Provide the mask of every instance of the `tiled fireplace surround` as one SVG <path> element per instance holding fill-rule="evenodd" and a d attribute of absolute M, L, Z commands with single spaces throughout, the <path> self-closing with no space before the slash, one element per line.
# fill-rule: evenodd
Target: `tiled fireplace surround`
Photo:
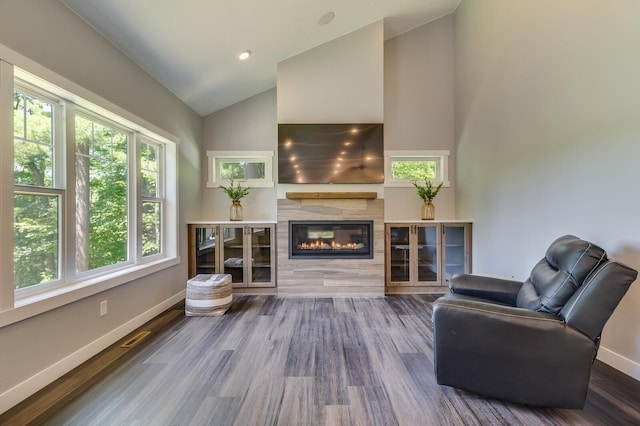
<path fill-rule="evenodd" d="M 303 296 L 326 297 L 355 297 L 384 296 L 384 205 L 382 199 L 278 199 L 277 249 L 277 285 L 278 295 L 284 297 Z M 374 255 L 372 259 L 289 259 L 289 220 L 373 220 L 373 237 Z"/>

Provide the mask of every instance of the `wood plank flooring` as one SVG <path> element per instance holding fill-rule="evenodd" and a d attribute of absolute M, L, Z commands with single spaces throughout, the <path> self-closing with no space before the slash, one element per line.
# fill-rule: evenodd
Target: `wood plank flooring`
<path fill-rule="evenodd" d="M 137 353 L 47 420 L 50 425 L 444 425 L 609 425 L 640 424 L 640 383 L 599 362 L 595 363 L 585 410 L 540 409 L 490 400 L 452 388 L 437 385 L 433 372 L 431 313 L 434 295 L 403 295 L 380 298 L 279 298 L 272 296 L 235 296 L 232 309 L 221 317 L 187 317 L 171 322 Z"/>

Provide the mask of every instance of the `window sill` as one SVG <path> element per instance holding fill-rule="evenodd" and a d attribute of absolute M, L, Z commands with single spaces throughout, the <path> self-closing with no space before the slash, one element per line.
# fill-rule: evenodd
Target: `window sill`
<path fill-rule="evenodd" d="M 383 184 L 385 188 L 396 187 L 409 187 L 413 188 L 413 181 L 407 181 L 387 181 Z M 451 187 L 451 181 L 444 181 L 444 182 L 437 180 L 432 180 L 432 184 L 435 186 L 440 185 L 438 184 L 443 183 L 443 187 Z M 421 185 L 424 181 L 424 180 L 416 179 L 415 181 Z"/>
<path fill-rule="evenodd" d="M 168 259 L 163 259 L 143 265 L 139 265 L 91 279 L 57 288 L 20 299 L 15 301 L 15 308 L 0 312 L 0 328 L 15 323 L 88 297 L 165 269 L 180 264 L 180 257 Z"/>

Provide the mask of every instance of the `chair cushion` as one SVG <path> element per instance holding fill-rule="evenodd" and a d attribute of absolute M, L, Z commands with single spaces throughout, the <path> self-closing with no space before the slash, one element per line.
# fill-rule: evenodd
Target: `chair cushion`
<path fill-rule="evenodd" d="M 534 266 L 530 276 L 523 284 L 517 296 L 516 306 L 532 310 L 551 313 L 557 315 L 566 303 L 580 286 L 589 274 L 601 263 L 607 259 L 606 252 L 598 246 L 571 235 L 567 235 L 559 238 L 550 245 L 543 259 Z"/>

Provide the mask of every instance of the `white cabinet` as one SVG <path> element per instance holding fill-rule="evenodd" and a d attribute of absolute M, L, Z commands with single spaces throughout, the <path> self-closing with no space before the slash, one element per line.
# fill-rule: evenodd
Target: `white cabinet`
<path fill-rule="evenodd" d="M 452 275 L 458 273 L 467 273 L 471 271 L 471 258 L 470 254 L 471 240 L 471 223 L 428 222 L 417 222 L 413 223 L 387 223 L 385 227 L 385 252 L 386 294 L 415 293 L 437 293 L 446 292 L 449 280 Z"/>
<path fill-rule="evenodd" d="M 206 273 L 222 273 L 231 275 L 234 288 L 275 287 L 275 224 L 263 223 L 207 223 L 189 224 L 189 277 Z"/>

